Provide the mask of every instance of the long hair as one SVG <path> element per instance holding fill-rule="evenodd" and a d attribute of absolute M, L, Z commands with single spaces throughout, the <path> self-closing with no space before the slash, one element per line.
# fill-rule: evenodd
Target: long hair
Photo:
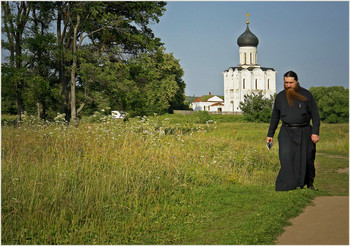
<path fill-rule="evenodd" d="M 296 81 L 298 82 L 298 77 L 296 73 L 293 71 L 291 70 L 287 72 L 284 74 L 284 77 L 293 77 L 295 80 Z"/>
<path fill-rule="evenodd" d="M 289 71 L 284 74 L 284 77 L 293 77 L 294 79 L 297 83 L 297 87 L 295 88 L 285 88 L 287 100 L 290 107 L 293 107 L 294 105 L 294 99 L 297 99 L 303 101 L 307 101 L 308 99 L 304 96 L 299 93 L 299 87 L 300 87 L 297 74 L 293 71 Z"/>

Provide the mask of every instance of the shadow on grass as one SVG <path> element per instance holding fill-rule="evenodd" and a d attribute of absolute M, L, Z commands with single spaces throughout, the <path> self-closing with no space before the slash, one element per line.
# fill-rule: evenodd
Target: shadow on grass
<path fill-rule="evenodd" d="M 332 195 L 349 196 L 349 172 L 338 172 L 338 170 L 343 170 L 349 167 L 349 160 L 348 156 L 331 155 L 320 153 L 316 156 L 316 172 L 315 185 L 322 193 L 326 195 Z"/>
<path fill-rule="evenodd" d="M 273 186 L 268 187 L 235 185 L 233 184 L 224 186 L 207 188 L 197 192 L 195 195 L 201 197 L 201 201 L 194 210 L 202 219 L 191 223 L 185 224 L 183 228 L 183 239 L 177 242 L 179 244 L 232 244 L 236 245 L 241 244 L 273 244 L 278 235 L 282 233 L 284 226 L 288 225 L 288 220 L 298 215 L 302 210 L 302 208 L 309 204 L 316 195 L 315 192 L 307 189 L 284 192 L 276 192 Z"/>

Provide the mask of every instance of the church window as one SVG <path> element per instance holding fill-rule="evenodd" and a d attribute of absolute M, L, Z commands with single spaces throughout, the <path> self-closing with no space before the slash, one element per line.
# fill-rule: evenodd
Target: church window
<path fill-rule="evenodd" d="M 269 87 L 270 83 L 270 79 L 268 79 L 267 88 L 268 89 L 270 89 L 270 85 Z"/>
<path fill-rule="evenodd" d="M 256 87 L 258 86 L 257 83 L 257 78 L 255 81 L 255 89 L 259 89 Z"/>
<path fill-rule="evenodd" d="M 243 89 L 245 89 L 245 79 L 243 79 Z"/>
<path fill-rule="evenodd" d="M 248 63 L 246 61 L 246 53 L 244 53 L 244 64 Z"/>
<path fill-rule="evenodd" d="M 250 53 L 250 64 L 252 64 L 252 53 Z"/>

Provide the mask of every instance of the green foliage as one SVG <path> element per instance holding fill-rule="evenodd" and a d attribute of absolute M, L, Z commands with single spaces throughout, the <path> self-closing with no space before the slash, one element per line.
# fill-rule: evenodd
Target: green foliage
<path fill-rule="evenodd" d="M 136 54 L 154 50 L 161 46 L 160 38 L 155 37 L 149 26 L 153 23 L 158 23 L 160 17 L 164 14 L 166 2 L 160 1 L 151 1 L 145 2 L 141 1 L 137 2 L 111 1 L 103 2 L 102 11 L 98 13 L 104 17 L 93 20 L 93 23 L 97 22 L 100 26 L 105 24 L 107 19 L 114 18 L 108 24 L 112 25 L 116 28 L 110 29 L 104 29 L 100 32 L 96 32 L 90 37 L 95 44 L 98 40 L 98 47 L 102 48 L 103 46 L 107 49 L 114 47 L 120 47 L 122 51 L 129 55 L 132 54 Z M 91 32 L 93 27 L 94 26 L 89 26 Z M 93 3 L 94 6 L 97 3 Z"/>
<path fill-rule="evenodd" d="M 266 122 L 266 123 L 270 121 L 271 113 L 273 107 L 274 97 L 268 98 L 264 98 L 262 91 L 257 92 L 259 93 L 255 93 L 249 94 L 244 96 L 244 102 L 240 102 L 240 108 L 243 112 L 245 117 L 248 121 L 255 122 Z"/>
<path fill-rule="evenodd" d="M 17 118 L 18 117 L 14 114 L 2 114 L 1 117 L 1 122 L 2 126 L 16 126 Z"/>
<path fill-rule="evenodd" d="M 133 110 L 138 115 L 153 115 L 154 112 L 159 114 L 167 112 L 171 105 L 171 102 L 177 103 L 175 99 L 176 94 L 182 97 L 182 103 L 184 99 L 184 84 L 181 78 L 183 74 L 183 71 L 179 64 L 178 60 L 174 59 L 173 54 L 167 54 L 161 49 L 150 55 L 143 54 L 130 63 L 130 79 L 135 82 L 138 88 L 138 95 L 134 96 L 134 104 L 136 99 L 140 100 L 139 106 L 136 110 L 134 106 L 126 111 Z"/>
<path fill-rule="evenodd" d="M 321 120 L 327 123 L 341 123 L 349 121 L 349 89 L 346 89 L 342 86 L 335 86 L 331 87 L 311 87 L 310 90 L 314 97 L 318 107 Z"/>
<path fill-rule="evenodd" d="M 115 110 L 127 110 L 132 115 L 150 115 L 171 112 L 175 109 L 185 109 L 185 84 L 182 78 L 184 73 L 177 59 L 171 54 L 166 53 L 162 43 L 153 33 L 149 25 L 159 22 L 159 17 L 164 15 L 166 2 L 29 2 L 4 4 L 3 13 L 3 25 L 6 31 L 2 47 L 10 51 L 10 63 L 2 66 L 5 72 L 2 76 L 3 83 L 2 108 L 4 113 L 15 113 L 14 108 L 21 103 L 21 110 L 45 118 L 54 118 L 58 110 L 66 114 L 67 120 L 73 115 L 90 115 L 97 110 L 108 108 Z M 24 10 L 17 20 L 13 14 L 16 8 Z M 17 34 L 21 36 L 21 44 L 12 38 Z M 26 73 L 26 79 L 22 76 L 14 76 L 13 73 Z M 17 54 L 15 50 L 19 45 L 22 52 Z M 55 23 L 57 30 L 49 29 Z M 27 66 L 22 68 L 23 63 Z"/>
<path fill-rule="evenodd" d="M 204 124 L 209 122 L 210 120 L 211 122 L 211 117 L 208 112 L 209 111 L 199 111 L 194 113 L 194 117 L 197 119 L 196 122 L 197 123 L 199 123 Z"/>
<path fill-rule="evenodd" d="M 91 94 L 98 89 L 99 93 L 95 93 L 94 98 L 100 98 L 100 100 L 94 100 L 94 104 L 99 108 L 105 108 L 106 105 L 101 106 L 101 97 L 105 98 L 109 103 L 108 107 L 115 109 L 126 111 L 132 116 L 153 115 L 154 113 L 161 114 L 168 112 L 173 107 L 180 107 L 184 100 L 184 93 L 185 85 L 182 79 L 183 71 L 179 64 L 179 61 L 174 58 L 172 54 L 166 54 L 162 48 L 151 54 L 142 53 L 134 59 L 130 59 L 127 63 L 120 62 L 112 62 L 108 61 L 108 57 L 100 57 L 95 59 L 101 62 L 99 66 L 94 63 L 87 62 L 90 57 L 84 57 L 85 61 L 81 66 L 80 73 L 82 82 L 86 85 L 85 90 Z"/>
<path fill-rule="evenodd" d="M 19 70 L 2 64 L 1 69 L 1 110 L 3 114 L 15 114 L 17 113 L 16 102 L 16 82 L 22 75 Z"/>
<path fill-rule="evenodd" d="M 1 40 L 3 47 L 9 51 L 9 57 L 4 58 L 9 61 L 7 66 L 12 70 L 10 74 L 11 79 L 6 79 L 7 81 L 11 81 L 12 86 L 8 88 L 14 90 L 8 94 L 14 95 L 14 99 L 16 106 L 19 121 L 21 118 L 21 116 L 24 112 L 23 94 L 24 94 L 23 90 L 25 87 L 25 83 L 24 79 L 20 76 L 11 76 L 15 74 L 26 74 L 26 67 L 24 62 L 25 58 L 23 50 L 22 50 L 25 45 L 24 42 L 24 35 L 25 31 L 29 18 L 29 14 L 31 10 L 31 7 L 29 3 L 24 1 L 18 2 L 14 2 L 6 1 L 1 4 L 2 18 L 2 26 L 1 26 L 4 31 L 6 38 Z M 7 101 L 6 104 L 10 104 L 12 103 Z M 8 100 L 12 99 L 10 96 Z M 17 70 L 19 71 L 12 71 Z"/>

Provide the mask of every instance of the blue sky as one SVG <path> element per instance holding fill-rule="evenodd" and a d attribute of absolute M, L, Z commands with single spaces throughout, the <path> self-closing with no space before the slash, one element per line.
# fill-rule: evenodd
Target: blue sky
<path fill-rule="evenodd" d="M 297 1 L 291 2 L 276 1 L 169 1 L 166 7 L 167 10 L 158 23 L 151 26 L 156 36 L 160 37 L 166 48 L 166 52 L 174 54 L 175 58 L 179 60 L 185 74 L 183 78 L 186 84 L 186 96 L 201 96 L 210 92 L 217 95 L 223 95 L 223 77 L 222 72 L 230 67 L 237 66 L 239 62 L 237 39 L 246 29 L 246 13 L 249 12 L 249 29 L 259 38 L 258 53 L 258 64 L 264 67 L 273 67 L 277 72 L 277 93 L 283 89 L 283 74 L 289 70 L 294 70 L 298 75 L 301 86 L 308 88 L 315 86 L 343 86 L 349 89 L 349 1 L 316 1 L 305 2 Z"/>

